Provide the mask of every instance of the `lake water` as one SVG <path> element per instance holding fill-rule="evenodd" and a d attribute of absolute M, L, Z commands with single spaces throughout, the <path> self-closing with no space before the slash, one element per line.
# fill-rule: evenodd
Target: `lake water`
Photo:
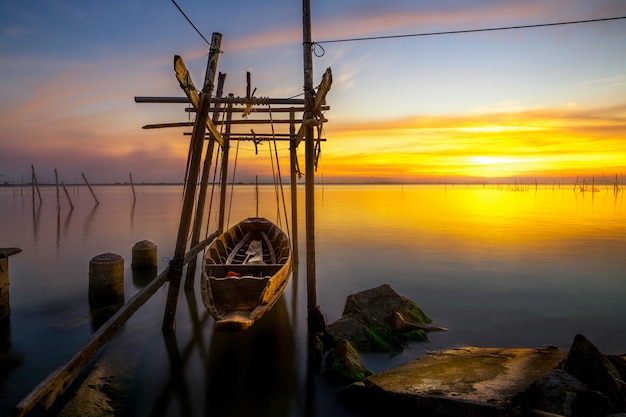
<path fill-rule="evenodd" d="M 339 318 L 347 295 L 386 283 L 402 295 L 416 301 L 435 323 L 450 330 L 430 333 L 428 342 L 412 344 L 399 354 L 363 354 L 367 366 L 375 372 L 422 356 L 428 351 L 466 346 L 501 347 L 541 347 L 549 343 L 567 349 L 576 333 L 582 333 L 606 353 L 626 353 L 626 213 L 623 193 L 602 185 L 597 193 L 574 191 L 572 186 L 550 185 L 512 188 L 488 185 L 324 185 L 316 189 L 317 299 L 329 323 Z M 133 244 L 146 238 L 158 245 L 160 272 L 173 255 L 182 203 L 181 186 L 136 186 L 136 202 L 129 186 L 94 186 L 100 205 L 96 205 L 87 187 L 72 187 L 68 191 L 75 207 L 72 211 L 62 190 L 58 209 L 55 187 L 41 188 L 43 203 L 34 202 L 29 188 L 0 188 L 0 247 L 20 247 L 24 252 L 9 258 L 11 314 L 2 327 L 0 383 L 0 415 L 5 415 L 48 374 L 70 358 L 95 331 L 88 301 L 88 269 L 90 258 L 110 251 L 125 258 L 125 297 L 127 301 L 146 284 L 145 277 L 134 276 L 130 266 Z M 217 334 L 200 300 L 197 273 L 195 291 L 180 294 L 175 333 L 165 337 L 161 330 L 167 287 L 160 289 L 124 326 L 98 356 L 99 360 L 128 375 L 125 416 L 306 416 L 351 415 L 335 402 L 336 388 L 329 386 L 320 375 L 306 373 L 306 266 L 304 256 L 304 189 L 299 187 L 300 265 L 283 296 L 270 314 L 243 334 Z M 230 224 L 256 214 L 254 186 L 237 186 L 233 199 Z M 278 223 L 274 187 L 261 186 L 258 213 Z M 211 225 L 216 219 L 216 204 L 212 205 Z"/>

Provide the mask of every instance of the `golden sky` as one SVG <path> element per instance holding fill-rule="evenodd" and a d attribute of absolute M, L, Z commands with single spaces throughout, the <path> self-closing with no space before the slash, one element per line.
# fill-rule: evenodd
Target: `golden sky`
<path fill-rule="evenodd" d="M 435 32 L 626 16 L 626 4 L 622 0 L 486 1 L 431 3 L 343 0 L 313 4 L 313 39 L 321 43 L 314 52 L 314 82 L 317 86 L 326 67 L 333 70 L 333 86 L 327 97 L 328 110 L 318 174 L 326 181 L 463 181 L 469 178 L 528 178 L 614 175 L 626 172 L 626 56 L 622 42 L 626 37 L 626 20 L 510 31 L 350 42 L 323 43 L 347 38 Z M 0 7 L 0 181 L 30 181 L 31 164 L 36 168 L 41 181 L 53 181 L 55 167 L 64 182 L 79 181 L 82 172 L 97 182 L 125 182 L 130 171 L 138 182 L 182 182 L 190 138 L 181 129 L 141 130 L 143 124 L 190 121 L 184 105 L 134 104 L 134 96 L 182 96 L 171 66 L 174 54 L 182 56 L 197 86 L 203 81 L 207 47 L 173 5 L 138 1 L 131 7 L 119 0 L 94 5 L 70 0 L 63 3 L 51 2 L 32 7 L 4 1 Z M 213 31 L 224 34 L 218 70 L 227 74 L 225 94 L 245 95 L 245 73 L 250 70 L 257 97 L 293 97 L 302 93 L 301 8 L 294 2 L 271 0 L 263 4 L 244 0 L 245 13 L 227 3 L 212 9 L 192 2 L 185 6 L 207 39 Z M 237 180 L 269 179 L 272 174 L 266 143 L 257 156 L 251 143 L 241 143 Z M 282 173 L 286 174 L 288 166 L 286 146 L 279 144 Z M 304 170 L 303 147 L 300 148 L 300 168 Z"/>

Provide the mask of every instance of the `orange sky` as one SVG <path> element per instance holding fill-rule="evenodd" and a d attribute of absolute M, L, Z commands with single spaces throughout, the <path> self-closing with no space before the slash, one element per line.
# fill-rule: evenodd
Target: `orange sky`
<path fill-rule="evenodd" d="M 405 181 L 433 178 L 438 179 L 461 177 L 568 177 L 621 173 L 626 171 L 626 105 L 608 108 L 582 109 L 571 108 L 547 109 L 455 116 L 426 116 L 376 122 L 327 126 L 326 133 L 334 139 L 324 146 L 323 172 L 330 177 L 340 176 L 347 171 L 357 176 L 397 180 L 402 176 Z"/>
<path fill-rule="evenodd" d="M 318 84 L 326 67 L 333 70 L 333 86 L 327 98 L 328 110 L 318 174 L 326 181 L 462 181 L 472 179 L 614 176 L 626 172 L 626 56 L 623 45 L 626 33 L 626 19 L 609 22 L 524 30 L 355 42 L 321 43 L 314 56 L 314 84 Z M 134 104 L 133 96 L 183 96 L 172 71 L 172 56 L 181 54 L 198 86 L 206 68 L 206 46 L 173 6 L 139 2 L 131 9 L 119 1 L 94 5 L 71 0 L 61 7 L 56 2 L 31 8 L 5 2 L 0 7 L 0 183 L 29 181 L 33 164 L 41 182 L 53 182 L 56 167 L 63 182 L 81 181 L 82 172 L 95 182 L 126 182 L 130 171 L 138 182 L 182 182 L 189 141 L 184 129 L 142 130 L 144 124 L 189 121 L 184 105 Z M 514 1 L 491 2 L 482 0 L 426 4 L 404 1 L 392 2 L 343 0 L 316 4 L 313 11 L 313 38 L 319 41 L 365 36 L 392 35 L 626 16 L 626 4 L 622 0 Z M 247 15 L 239 13 L 237 8 L 221 4 L 219 13 L 190 4 L 192 14 L 207 38 L 213 30 L 224 34 L 218 70 L 227 74 L 226 93 L 245 95 L 245 73 L 250 70 L 257 97 L 291 97 L 302 93 L 301 8 L 281 0 L 272 0 L 265 4 L 246 2 Z M 241 144 L 237 180 L 253 182 L 256 175 L 266 180 L 272 174 L 266 143 L 257 156 L 250 142 Z M 287 146 L 279 144 L 282 173 L 288 173 Z M 137 27 L 140 19 L 150 19 L 151 25 Z M 300 167 L 304 172 L 303 145 L 300 151 Z"/>

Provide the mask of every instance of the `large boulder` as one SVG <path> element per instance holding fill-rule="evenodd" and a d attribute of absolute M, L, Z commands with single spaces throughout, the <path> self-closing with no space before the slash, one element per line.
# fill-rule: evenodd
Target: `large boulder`
<path fill-rule="evenodd" d="M 613 411 L 612 405 L 608 398 L 599 392 L 590 390 L 585 384 L 573 376 L 559 369 L 555 369 L 536 382 L 529 391 L 531 398 L 529 402 L 528 407 L 532 409 L 536 409 L 567 417 L 590 417 L 605 416 Z"/>
<path fill-rule="evenodd" d="M 578 334 L 575 337 L 567 357 L 563 364 L 562 369 L 566 372 L 572 375 L 584 383 L 592 390 L 598 391 L 607 396 L 613 406 L 615 411 L 623 411 L 626 407 L 626 383 L 622 380 L 618 371 L 608 358 L 598 350 L 598 348 L 582 335 Z"/>
<path fill-rule="evenodd" d="M 432 321 L 420 308 L 415 302 L 398 294 L 386 283 L 377 287 L 354 294 L 347 297 L 342 317 L 327 327 L 327 334 L 337 343 L 344 340 L 350 341 L 361 352 L 392 352 L 401 350 L 409 341 L 419 341 L 428 340 L 425 331 L 430 330 L 442 330 L 444 329 L 426 325 Z"/>

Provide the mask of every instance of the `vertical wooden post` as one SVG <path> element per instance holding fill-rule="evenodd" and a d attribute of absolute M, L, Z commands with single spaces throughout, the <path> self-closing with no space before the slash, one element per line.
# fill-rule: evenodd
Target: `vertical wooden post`
<path fill-rule="evenodd" d="M 198 196 L 198 200 L 195 217 L 190 246 L 193 247 L 199 242 L 203 219 L 204 210 L 212 157 L 214 150 L 215 139 L 211 136 L 209 140 L 203 166 L 201 178 L 200 189 Z M 197 255 L 188 264 L 185 282 L 185 289 L 189 290 L 193 288 L 196 268 Z M 218 78 L 218 83 L 216 93 L 216 97 L 222 97 L 226 74 L 219 73 Z M 218 102 L 216 103 L 214 112 L 212 116 L 213 122 L 218 122 L 220 114 Z"/>
<path fill-rule="evenodd" d="M 170 263 L 169 284 L 167 301 L 162 326 L 162 331 L 172 331 L 175 326 L 175 317 L 186 248 L 195 197 L 195 192 L 202 155 L 203 144 L 208 117 L 208 110 L 210 106 L 210 99 L 214 84 L 220 50 L 222 34 L 213 33 L 209 54 L 204 86 L 200 95 L 200 101 L 197 115 L 192 134 L 190 146 L 193 149 L 189 166 L 185 193 L 174 256 Z"/>
<path fill-rule="evenodd" d="M 290 178 L 291 201 L 292 231 L 291 241 L 292 245 L 292 250 L 294 257 L 294 266 L 297 267 L 299 261 L 298 252 L 298 231 L 297 200 L 297 177 L 296 173 L 297 161 L 297 149 L 295 143 L 295 136 L 296 132 L 295 123 L 295 112 L 292 108 L 290 112 Z"/>
<path fill-rule="evenodd" d="M 228 165 L 230 142 L 230 136 L 231 130 L 229 122 L 232 120 L 232 110 L 233 106 L 232 103 L 228 103 L 226 115 L 227 121 L 225 128 L 225 132 L 223 136 L 224 141 L 222 161 L 221 179 L 220 202 L 219 212 L 218 233 L 223 233 L 224 229 L 225 211 L 226 197 L 228 177 Z M 231 98 L 234 95 L 230 94 Z"/>
<path fill-rule="evenodd" d="M 306 226 L 306 247 L 307 305 L 309 312 L 317 306 L 316 286 L 315 222 L 314 215 L 314 168 L 315 156 L 313 127 L 310 122 L 313 118 L 314 97 L 313 82 L 312 45 L 311 27 L 310 0 L 303 0 L 303 43 L 304 77 L 305 110 L 303 117 L 305 132 L 305 182 Z"/>

